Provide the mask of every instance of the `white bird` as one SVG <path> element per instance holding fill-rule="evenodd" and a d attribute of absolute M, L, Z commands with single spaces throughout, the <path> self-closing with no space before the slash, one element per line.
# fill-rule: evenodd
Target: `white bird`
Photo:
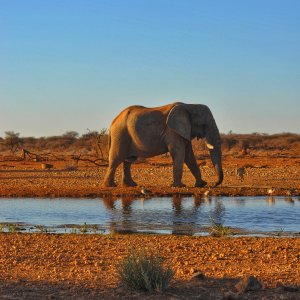
<path fill-rule="evenodd" d="M 145 196 L 145 197 L 149 195 L 151 192 L 148 190 L 143 186 L 141 188 L 141 194 Z"/>
<path fill-rule="evenodd" d="M 276 190 L 272 187 L 268 189 L 267 192 L 269 195 L 273 195 L 273 194 L 275 191 Z"/>
<path fill-rule="evenodd" d="M 204 195 L 205 197 L 209 197 L 211 194 L 211 189 L 210 188 L 204 192 Z"/>
<path fill-rule="evenodd" d="M 287 196 L 291 197 L 292 196 L 294 195 L 295 191 L 295 189 L 291 189 L 286 192 Z"/>

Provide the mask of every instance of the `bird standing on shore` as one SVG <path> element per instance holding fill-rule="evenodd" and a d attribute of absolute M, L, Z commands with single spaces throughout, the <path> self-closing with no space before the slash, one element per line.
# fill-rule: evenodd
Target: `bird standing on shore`
<path fill-rule="evenodd" d="M 295 189 L 289 189 L 291 190 L 287 190 L 286 195 L 289 197 L 293 196 L 295 193 Z"/>
<path fill-rule="evenodd" d="M 276 190 L 272 187 L 267 190 L 268 195 L 272 196 L 275 191 Z"/>
<path fill-rule="evenodd" d="M 236 170 L 236 175 L 240 181 L 243 181 L 245 173 L 246 173 L 246 171 L 244 167 L 241 167 Z"/>
<path fill-rule="evenodd" d="M 143 186 L 141 188 L 141 194 L 146 197 L 150 195 L 148 194 L 152 193 Z"/>
<path fill-rule="evenodd" d="M 207 197 L 211 196 L 211 188 L 210 188 L 204 192 L 204 196 Z"/>

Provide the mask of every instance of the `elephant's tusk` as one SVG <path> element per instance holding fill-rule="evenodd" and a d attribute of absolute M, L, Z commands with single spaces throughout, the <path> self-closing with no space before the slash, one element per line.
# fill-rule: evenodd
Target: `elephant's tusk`
<path fill-rule="evenodd" d="M 215 149 L 214 148 L 214 146 L 208 143 L 206 143 L 207 148 L 211 150 Z"/>

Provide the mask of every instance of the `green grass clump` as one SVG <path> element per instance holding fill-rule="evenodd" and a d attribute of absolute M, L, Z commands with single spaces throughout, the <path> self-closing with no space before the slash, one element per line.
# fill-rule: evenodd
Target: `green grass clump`
<path fill-rule="evenodd" d="M 222 237 L 227 236 L 232 234 L 232 232 L 230 228 L 221 223 L 218 223 L 214 221 L 212 221 L 212 227 L 211 225 L 209 232 L 210 230 L 210 235 L 216 237 Z"/>
<path fill-rule="evenodd" d="M 80 231 L 82 234 L 88 233 L 89 225 L 88 226 L 86 222 L 83 222 L 85 223 L 81 226 Z"/>
<path fill-rule="evenodd" d="M 133 290 L 138 291 L 161 291 L 167 288 L 170 282 L 174 275 L 173 270 L 168 266 L 164 267 L 163 262 L 165 261 L 160 257 L 153 254 L 147 254 L 145 250 L 138 252 L 134 251 L 129 254 L 121 263 L 118 270 L 121 281 L 125 286 Z"/>
<path fill-rule="evenodd" d="M 13 233 L 17 231 L 17 228 L 16 224 L 8 224 L 8 229 L 9 233 Z"/>

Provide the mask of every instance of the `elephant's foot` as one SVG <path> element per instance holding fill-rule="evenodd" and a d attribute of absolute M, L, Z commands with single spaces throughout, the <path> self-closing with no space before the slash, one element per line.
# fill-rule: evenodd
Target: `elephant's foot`
<path fill-rule="evenodd" d="M 130 179 L 132 180 L 123 180 L 123 186 L 126 187 L 133 187 L 137 186 L 137 184 L 134 180 Z"/>
<path fill-rule="evenodd" d="M 207 185 L 207 182 L 202 180 L 198 181 L 200 180 L 196 181 L 195 186 L 195 187 L 199 187 L 199 188 L 203 187 Z"/>
<path fill-rule="evenodd" d="M 103 187 L 116 187 L 117 186 L 114 181 L 106 181 L 106 179 L 103 183 Z"/>
<path fill-rule="evenodd" d="M 186 187 L 186 185 L 181 182 L 177 183 L 174 182 L 172 185 L 172 187 Z"/>

